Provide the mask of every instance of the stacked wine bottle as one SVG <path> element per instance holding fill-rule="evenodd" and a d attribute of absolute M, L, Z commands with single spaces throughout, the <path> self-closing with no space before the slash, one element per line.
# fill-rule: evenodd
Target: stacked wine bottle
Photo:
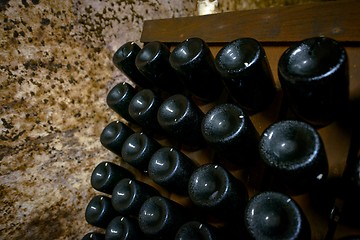
<path fill-rule="evenodd" d="M 159 41 L 147 43 L 142 48 L 133 42 L 124 43 L 113 55 L 113 64 L 130 80 L 115 85 L 109 92 L 106 99 L 108 106 L 119 115 L 119 119 L 105 126 L 100 137 L 101 145 L 119 157 L 119 163 L 103 161 L 95 167 L 91 176 L 91 186 L 100 193 L 90 200 L 85 212 L 86 222 L 106 231 L 86 233 L 84 239 L 311 239 L 311 227 L 306 216 L 292 196 L 316 193 L 327 184 L 328 162 L 323 142 L 316 129 L 337 120 L 348 106 L 349 89 L 348 62 L 345 49 L 335 40 L 323 36 L 302 40 L 288 48 L 281 57 L 278 66 L 278 72 L 281 88 L 276 86 L 264 48 L 257 40 L 250 38 L 239 38 L 227 44 L 214 56 L 205 41 L 199 38 L 190 38 L 180 43 L 172 50 Z M 279 112 L 272 113 L 274 120 L 264 131 L 258 132 L 250 118 L 280 103 Z"/>

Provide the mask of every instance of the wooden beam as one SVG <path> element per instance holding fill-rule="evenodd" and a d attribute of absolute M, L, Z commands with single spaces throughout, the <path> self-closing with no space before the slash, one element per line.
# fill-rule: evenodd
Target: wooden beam
<path fill-rule="evenodd" d="M 320 2 L 273 8 L 251 10 L 231 12 L 200 16 L 179 18 L 152 20 L 145 20 L 140 41 L 144 42 L 159 41 L 170 43 L 175 43 L 180 42 L 190 37 L 199 37 L 210 43 L 225 43 L 241 37 L 252 37 L 263 43 L 268 44 L 300 41 L 305 38 L 323 35 L 324 36 L 330 37 L 342 42 L 360 43 L 360 1 L 354 0 L 349 1 L 338 1 Z"/>

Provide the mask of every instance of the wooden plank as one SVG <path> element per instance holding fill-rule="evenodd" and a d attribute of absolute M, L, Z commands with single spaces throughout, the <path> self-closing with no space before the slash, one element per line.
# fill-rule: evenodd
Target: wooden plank
<path fill-rule="evenodd" d="M 190 37 L 199 37 L 210 43 L 222 43 L 229 42 L 240 37 L 252 37 L 263 43 L 290 42 L 298 41 L 305 38 L 322 35 L 333 38 L 342 42 L 360 42 L 360 1 L 354 0 L 349 1 L 340 1 L 320 2 L 281 7 L 231 12 L 200 16 L 168 19 L 148 20 L 144 22 L 143 31 L 140 39 L 142 42 L 159 41 L 171 43 L 180 42 Z"/>

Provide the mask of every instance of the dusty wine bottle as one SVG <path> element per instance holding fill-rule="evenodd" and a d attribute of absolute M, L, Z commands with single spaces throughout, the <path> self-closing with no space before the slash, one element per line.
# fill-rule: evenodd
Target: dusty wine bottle
<path fill-rule="evenodd" d="M 118 216 L 111 220 L 106 229 L 105 238 L 107 240 L 138 240 L 143 239 L 143 235 L 136 220 L 128 217 Z"/>
<path fill-rule="evenodd" d="M 131 100 L 136 93 L 136 90 L 129 84 L 125 82 L 121 82 L 123 83 L 116 84 L 109 92 L 106 99 L 107 104 L 111 109 L 117 113 L 126 120 L 130 122 L 134 122 L 129 113 L 128 108 L 129 105 Z"/>
<path fill-rule="evenodd" d="M 246 228 L 250 239 L 262 240 L 273 239 L 283 239 L 306 240 L 311 240 L 311 232 L 309 223 L 306 217 L 296 202 L 288 196 L 282 193 L 266 191 L 258 194 L 251 198 L 246 206 L 244 219 Z"/>
<path fill-rule="evenodd" d="M 146 171 L 148 170 L 148 165 L 151 157 L 161 146 L 156 140 L 148 136 L 142 132 L 135 132 L 127 138 L 123 144 L 121 153 L 123 160 L 139 170 Z"/>
<path fill-rule="evenodd" d="M 172 239 L 174 238 L 179 227 L 185 223 L 190 220 L 186 209 L 181 205 L 171 200 L 164 197 L 158 196 L 154 196 L 145 201 L 140 210 L 139 217 L 138 221 L 142 232 L 149 237 L 156 239 Z"/>
<path fill-rule="evenodd" d="M 347 54 L 344 47 L 338 42 L 330 38 L 322 37 L 314 37 L 296 43 L 287 49 L 280 58 L 278 65 L 278 72 L 280 83 L 289 103 L 290 107 L 297 116 L 302 120 L 315 125 L 325 125 L 339 118 L 346 107 L 348 103 L 349 93 L 349 86 L 348 61 Z"/>
<path fill-rule="evenodd" d="M 142 74 L 140 72 L 137 68 L 135 62 L 136 57 L 140 51 L 142 49 L 134 42 L 127 42 L 121 46 L 120 47 L 114 54 L 112 60 L 115 66 L 133 82 L 142 88 L 151 88 L 152 86 L 151 82 Z"/>
<path fill-rule="evenodd" d="M 244 184 L 230 173 L 223 167 L 219 165 L 209 163 L 201 166 L 193 172 L 189 180 L 188 189 L 189 196 L 192 202 L 198 207 L 204 211 L 208 212 L 219 218 L 229 220 L 241 217 L 248 199 L 248 193 Z"/>
<path fill-rule="evenodd" d="M 121 150 L 122 146 L 125 141 L 130 135 L 134 133 L 134 131 L 123 123 L 119 121 L 114 121 L 110 123 L 103 129 L 103 130 L 100 136 L 100 141 L 103 146 L 112 152 L 120 156 L 121 156 Z"/>
<path fill-rule="evenodd" d="M 191 221 L 182 225 L 177 232 L 176 237 L 175 235 L 175 240 L 184 240 L 188 239 L 195 240 L 221 240 L 220 235 L 218 229 L 206 223 L 204 223 L 196 221 Z"/>
<path fill-rule="evenodd" d="M 149 162 L 148 168 L 148 172 L 149 176 L 154 182 L 163 187 L 173 192 L 178 193 L 183 195 L 188 193 L 188 182 L 191 175 L 196 168 L 196 166 L 194 162 L 179 150 L 169 147 L 162 147 L 153 154 Z"/>
<path fill-rule="evenodd" d="M 203 119 L 201 127 L 202 134 L 206 142 L 222 157 L 226 158 L 242 167 L 248 166 L 254 163 L 258 158 L 258 149 L 259 135 L 249 117 L 248 114 L 239 107 L 233 104 L 227 104 L 221 104 L 214 107 L 208 111 Z"/>
<path fill-rule="evenodd" d="M 260 43 L 256 40 L 252 38 L 239 38 L 225 45 L 217 54 L 215 58 L 215 63 L 216 67 L 223 79 L 224 83 L 233 99 L 243 108 L 250 113 L 255 113 L 263 110 L 267 108 L 273 100 L 276 94 L 276 89 L 272 74 L 265 51 Z"/>
<path fill-rule="evenodd" d="M 115 217 L 117 213 L 116 212 L 113 208 L 111 203 L 111 199 L 109 197 L 101 195 L 97 195 L 92 198 L 88 204 L 86 208 L 85 214 L 85 218 L 88 223 L 94 226 L 106 229 L 111 220 Z"/>
<path fill-rule="evenodd" d="M 143 89 L 138 92 L 131 100 L 129 104 L 128 110 L 131 117 L 137 123 L 142 126 L 144 131 L 150 132 L 152 133 L 161 131 L 161 128 L 157 120 L 157 113 L 160 106 L 162 102 L 162 100 L 155 92 L 150 89 Z"/>
<path fill-rule="evenodd" d="M 170 50 L 164 43 L 157 41 L 146 43 L 137 55 L 135 61 L 136 66 L 141 73 L 149 79 L 150 79 L 154 86 L 164 91 L 172 93 L 180 93 L 185 89 L 181 81 L 178 77 L 175 71 L 171 66 L 169 62 Z"/>
<path fill-rule="evenodd" d="M 105 235 L 103 233 L 95 232 L 91 232 L 87 233 L 87 234 L 83 236 L 82 240 L 105 240 Z"/>
<path fill-rule="evenodd" d="M 221 94 L 224 87 L 219 74 L 215 67 L 214 58 L 207 44 L 200 38 L 195 37 L 187 39 L 176 46 L 174 50 L 170 53 L 169 61 L 171 65 L 176 71 L 183 81 L 185 86 L 192 94 L 205 101 L 214 101 L 218 99 Z"/>
<path fill-rule="evenodd" d="M 271 124 L 262 134 L 260 140 L 259 148 L 260 156 L 263 162 L 272 174 L 278 190 L 285 191 L 288 193 L 303 193 L 319 187 L 325 182 L 328 174 L 328 163 L 326 154 L 322 140 L 315 128 L 305 122 L 294 120 L 285 120 Z"/>
<path fill-rule="evenodd" d="M 160 193 L 153 187 L 145 183 L 133 179 L 125 178 L 117 183 L 113 190 L 111 199 L 113 207 L 117 211 L 123 216 L 127 216 L 131 215 L 137 217 L 141 206 L 147 199 L 153 196 L 160 195 Z"/>
<path fill-rule="evenodd" d="M 201 123 L 204 116 L 203 112 L 200 109 L 191 99 L 181 94 L 177 94 L 170 97 L 163 102 L 160 106 L 157 113 L 157 120 L 161 128 L 171 137 L 186 145 L 188 147 L 196 149 L 201 147 L 205 145 L 205 142 L 201 133 Z"/>
<path fill-rule="evenodd" d="M 133 178 L 133 174 L 125 168 L 122 167 L 111 162 L 105 161 L 98 164 L 93 171 L 91 175 L 91 184 L 93 188 L 104 193 L 111 194 L 112 194 L 113 190 L 115 186 L 121 179 L 126 178 Z"/>

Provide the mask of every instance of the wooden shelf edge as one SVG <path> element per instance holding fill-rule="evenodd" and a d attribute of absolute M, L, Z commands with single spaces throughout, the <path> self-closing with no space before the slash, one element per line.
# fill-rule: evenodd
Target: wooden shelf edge
<path fill-rule="evenodd" d="M 321 36 L 331 37 L 338 41 L 356 45 L 360 44 L 360 1 L 354 0 L 348 1 L 339 1 L 319 2 L 289 6 L 231 12 L 199 16 L 178 18 L 151 20 L 145 20 L 140 41 L 144 43 L 155 41 L 159 41 L 167 43 L 177 43 L 191 37 L 199 37 L 210 44 L 219 44 L 229 42 L 241 37 L 252 37 L 263 43 L 278 44 L 299 41 L 308 37 Z"/>

